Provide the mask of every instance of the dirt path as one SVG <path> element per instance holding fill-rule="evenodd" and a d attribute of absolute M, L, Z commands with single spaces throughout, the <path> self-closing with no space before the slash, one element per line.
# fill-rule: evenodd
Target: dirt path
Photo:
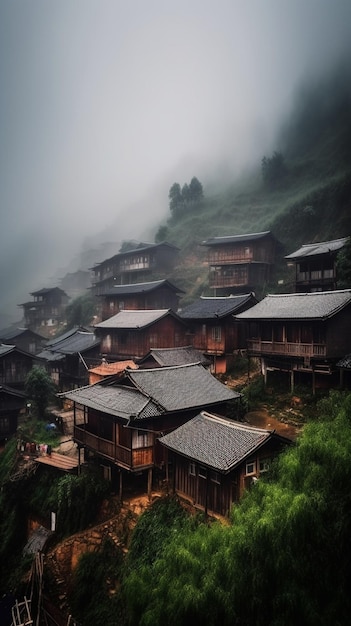
<path fill-rule="evenodd" d="M 284 422 L 272 416 L 267 408 L 261 408 L 248 412 L 245 416 L 245 420 L 252 425 L 261 428 L 271 430 L 275 429 L 278 434 L 291 439 L 294 441 L 302 429 L 302 426 Z"/>

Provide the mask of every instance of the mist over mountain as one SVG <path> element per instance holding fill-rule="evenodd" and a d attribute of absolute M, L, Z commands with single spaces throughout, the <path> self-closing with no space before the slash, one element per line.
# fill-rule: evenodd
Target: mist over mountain
<path fill-rule="evenodd" d="M 344 85 L 349 83 L 351 4 L 346 0 L 314 0 L 283 3 L 279 0 L 230 1 L 182 0 L 173 5 L 156 0 L 132 3 L 89 0 L 20 3 L 0 1 L 0 133 L 0 196 L 1 218 L 0 241 L 0 314 L 17 321 L 21 314 L 20 303 L 29 299 L 30 292 L 58 283 L 61 275 L 113 256 L 123 239 L 153 240 L 161 226 L 167 226 L 168 237 L 187 251 L 204 235 L 253 230 L 267 226 L 317 186 L 347 170 L 349 162 L 349 107 Z M 205 198 L 202 215 L 184 217 L 183 224 L 169 223 L 168 190 L 174 182 L 189 182 L 194 175 L 203 183 Z M 284 185 L 272 191 L 262 188 L 261 159 L 277 150 L 282 152 L 288 169 Z"/>

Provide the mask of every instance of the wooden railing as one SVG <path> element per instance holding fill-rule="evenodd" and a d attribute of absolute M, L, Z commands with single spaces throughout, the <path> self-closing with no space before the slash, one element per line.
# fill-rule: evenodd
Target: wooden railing
<path fill-rule="evenodd" d="M 223 276 L 213 275 L 209 274 L 209 283 L 210 287 L 216 288 L 225 287 L 230 287 L 246 285 L 248 284 L 248 275 L 243 275 L 239 277 L 237 276 Z"/>
<path fill-rule="evenodd" d="M 249 352 L 282 355 L 308 357 L 326 357 L 326 345 L 313 343 L 312 344 L 306 343 L 275 342 L 269 341 L 262 341 L 259 339 L 250 339 L 248 342 L 248 348 Z"/>
<path fill-rule="evenodd" d="M 152 466 L 154 461 L 153 446 L 149 446 L 144 448 L 130 449 L 100 437 L 91 433 L 84 428 L 78 426 L 74 426 L 74 439 L 77 443 L 90 449 L 102 456 L 127 469 L 133 469 Z"/>

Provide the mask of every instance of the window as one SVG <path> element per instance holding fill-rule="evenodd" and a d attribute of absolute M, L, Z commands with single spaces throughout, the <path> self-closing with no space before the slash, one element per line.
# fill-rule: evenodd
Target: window
<path fill-rule="evenodd" d="M 222 483 L 221 482 L 221 477 L 219 473 L 214 471 L 212 472 L 211 473 L 211 482 L 218 484 Z"/>
<path fill-rule="evenodd" d="M 271 460 L 267 458 L 268 459 L 263 459 L 259 461 L 259 469 L 260 473 L 262 473 L 268 471 L 270 467 Z"/>
<path fill-rule="evenodd" d="M 206 335 L 206 324 L 202 324 L 202 326 L 201 331 L 203 336 L 205 337 Z"/>
<path fill-rule="evenodd" d="M 0 433 L 3 434 L 8 434 L 10 430 L 10 423 L 9 418 L 5 417 L 1 418 L 0 419 Z"/>
<path fill-rule="evenodd" d="M 205 467 L 201 466 L 199 468 L 198 474 L 199 478 L 207 479 L 207 471 Z"/>
<path fill-rule="evenodd" d="M 102 351 L 110 352 L 112 343 L 111 336 L 112 335 L 108 334 L 103 338 L 102 343 Z"/>
<path fill-rule="evenodd" d="M 190 462 L 189 465 L 189 475 L 194 476 L 196 476 L 196 466 L 194 462 Z"/>
<path fill-rule="evenodd" d="M 218 342 L 222 341 L 221 340 L 221 327 L 219 326 L 214 326 L 212 329 L 212 337 L 213 341 Z"/>
<path fill-rule="evenodd" d="M 246 475 L 251 475 L 256 473 L 256 462 L 254 461 L 250 461 L 246 463 Z"/>
<path fill-rule="evenodd" d="M 145 448 L 151 446 L 153 442 L 153 436 L 151 432 L 149 432 L 141 430 L 136 430 L 138 431 L 133 431 L 133 448 L 136 449 L 141 448 Z"/>

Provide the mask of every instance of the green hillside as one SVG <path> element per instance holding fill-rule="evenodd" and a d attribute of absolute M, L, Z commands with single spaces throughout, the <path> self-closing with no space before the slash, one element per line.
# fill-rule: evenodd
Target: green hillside
<path fill-rule="evenodd" d="M 181 249 L 181 265 L 174 273 L 171 278 L 187 292 L 185 303 L 201 294 L 209 295 L 207 283 L 207 269 L 204 262 L 206 250 L 199 244 L 207 237 L 271 230 L 281 244 L 273 284 L 265 286 L 265 290 L 286 290 L 289 280 L 283 257 L 304 243 L 331 239 L 351 235 L 351 105 L 349 72 L 344 70 L 335 74 L 328 80 L 302 88 L 293 111 L 277 136 L 277 152 L 283 159 L 283 167 L 271 181 L 265 180 L 262 174 L 262 158 L 266 157 L 269 165 L 274 166 L 274 154 L 258 154 L 256 164 L 246 176 L 217 192 L 206 190 L 206 181 L 202 181 L 205 196 L 202 202 L 177 218 L 171 216 L 160 228 L 155 240 L 165 239 Z"/>

